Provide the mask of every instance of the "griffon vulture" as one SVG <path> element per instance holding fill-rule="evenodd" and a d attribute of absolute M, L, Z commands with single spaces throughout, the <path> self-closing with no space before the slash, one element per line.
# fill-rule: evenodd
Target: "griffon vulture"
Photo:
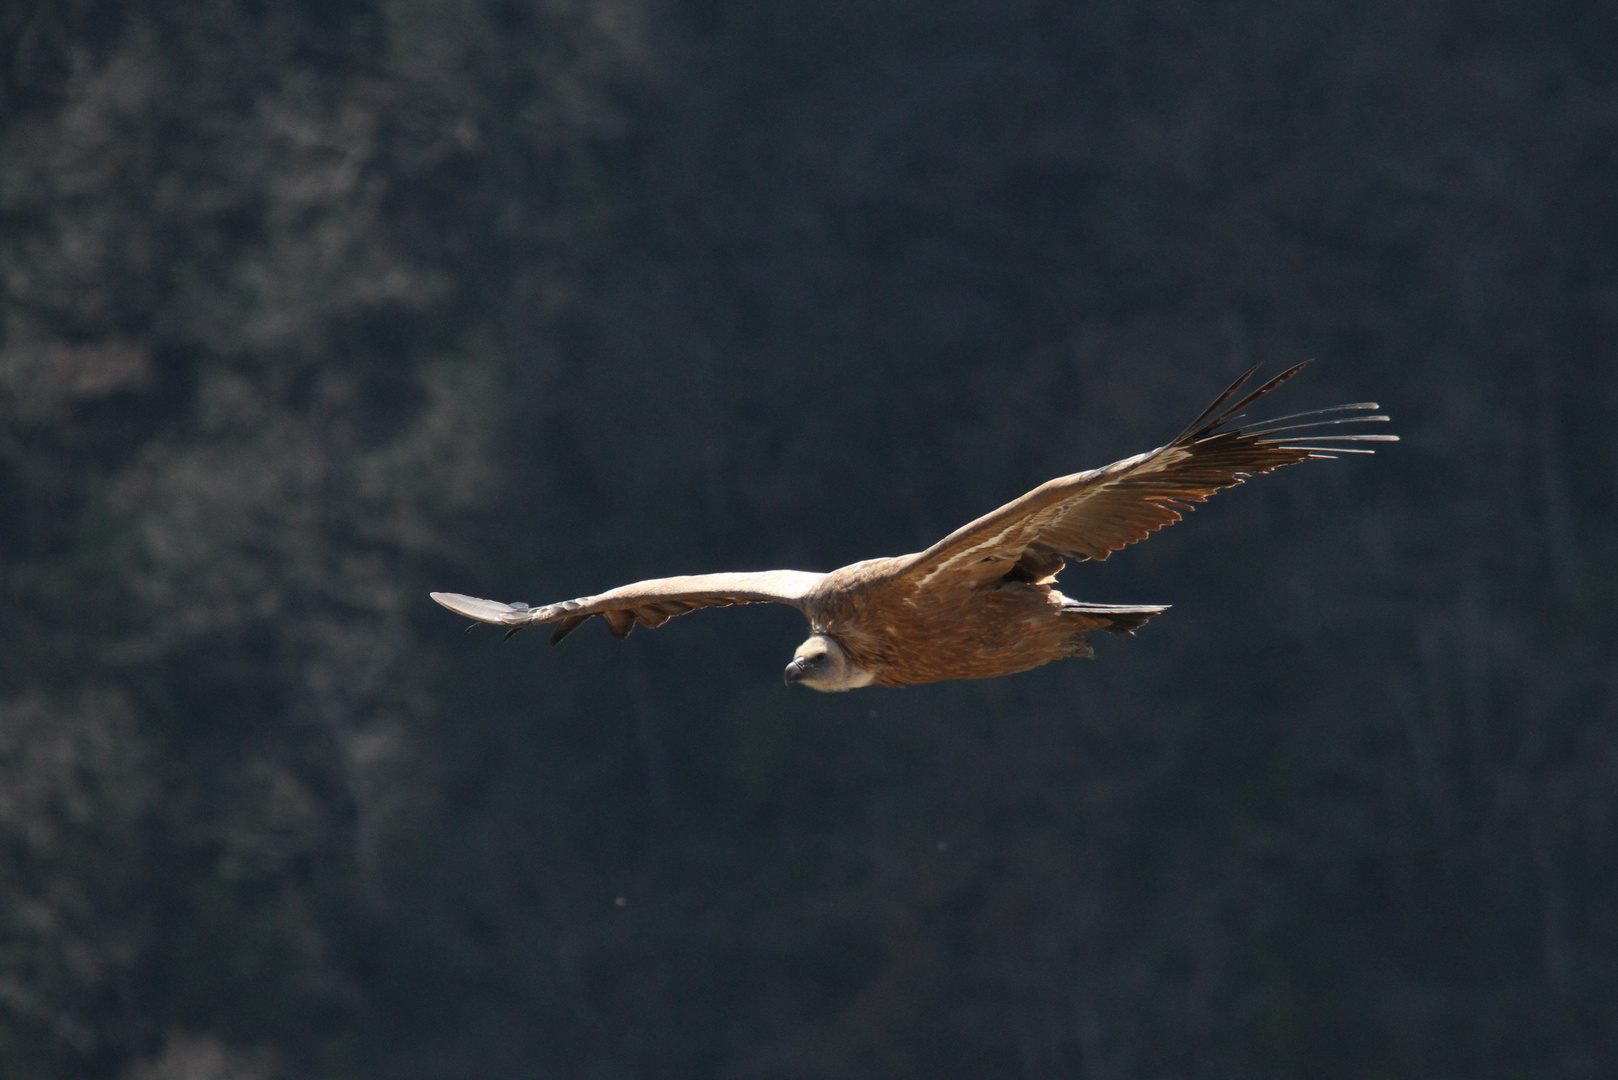
<path fill-rule="evenodd" d="M 763 602 L 790 604 L 805 614 L 812 632 L 785 669 L 785 680 L 822 691 L 842 691 L 873 685 L 894 687 L 953 679 L 985 678 L 1021 672 L 1064 657 L 1094 655 L 1084 638 L 1089 631 L 1132 632 L 1167 606 L 1094 604 L 1067 598 L 1052 585 L 1067 560 L 1098 560 L 1179 520 L 1192 505 L 1251 476 L 1314 457 L 1373 451 L 1343 444 L 1398 440 L 1393 434 L 1339 433 L 1342 425 L 1386 421 L 1375 403 L 1347 404 L 1239 426 L 1242 410 L 1296 374 L 1298 364 L 1228 405 L 1258 369 L 1251 369 L 1223 392 L 1181 435 L 1159 448 L 1089 471 L 1058 477 L 955 531 L 920 553 L 861 561 L 825 574 L 790 570 L 675 577 L 642 581 L 595 595 L 537 607 L 435 591 L 431 599 L 466 618 L 509 628 L 507 637 L 528 625 L 554 623 L 553 646 L 592 617 L 600 615 L 616 638 L 625 638 L 637 623 L 653 627 L 694 609 Z"/>

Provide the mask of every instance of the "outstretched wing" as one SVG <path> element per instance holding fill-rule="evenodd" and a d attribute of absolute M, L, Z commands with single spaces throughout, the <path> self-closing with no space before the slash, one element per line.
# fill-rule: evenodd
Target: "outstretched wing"
<path fill-rule="evenodd" d="M 695 609 L 774 601 L 803 609 L 804 600 L 824 574 L 785 570 L 752 573 L 726 573 L 645 580 L 602 593 L 536 608 L 520 603 L 502 603 L 454 593 L 431 592 L 431 598 L 448 609 L 479 622 L 508 627 L 507 637 L 530 625 L 558 622 L 551 639 L 553 646 L 593 616 L 601 616 L 618 639 L 626 638 L 636 624 L 658 627 L 671 618 Z"/>
<path fill-rule="evenodd" d="M 1277 387 L 1306 365 L 1288 369 L 1228 406 L 1259 368 L 1252 368 L 1220 395 L 1179 437 L 1162 447 L 1098 469 L 1053 479 L 989 514 L 962 527 L 917 556 L 893 578 L 895 584 L 919 589 L 956 576 L 965 580 L 1003 575 L 1019 565 L 1037 580 L 1060 570 L 1062 557 L 1099 560 L 1175 521 L 1215 492 L 1252 476 L 1310 458 L 1373 451 L 1344 443 L 1398 440 L 1393 434 L 1338 433 L 1342 425 L 1386 421 L 1375 403 L 1357 403 L 1291 415 L 1245 426 L 1232 426 L 1245 408 Z"/>

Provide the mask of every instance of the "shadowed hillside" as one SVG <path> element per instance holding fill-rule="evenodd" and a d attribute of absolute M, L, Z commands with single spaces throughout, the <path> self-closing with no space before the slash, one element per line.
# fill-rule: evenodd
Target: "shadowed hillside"
<path fill-rule="evenodd" d="M 1597 4 L 1108 5 L 383 1 L 347 4 L 0 5 L 0 671 L 0 1074 L 125 1080 L 608 1077 L 1600 1077 L 1618 1067 L 1618 736 L 1613 729 L 1618 381 L 1618 24 Z M 916 549 L 1042 481 L 1165 442 L 1241 369 L 1313 359 L 1268 412 L 1378 399 L 1404 441 L 1370 458 L 1312 463 L 1246 484 L 1108 563 L 1069 566 L 1062 587 L 1085 600 L 1174 604 L 1135 637 L 1098 642 L 1100 655 L 1001 680 L 820 697 L 780 686 L 803 620 L 783 607 L 697 613 L 619 644 L 592 625 L 552 652 L 541 634 L 464 636 L 429 588 L 544 603 L 662 574 L 838 564 Z"/>

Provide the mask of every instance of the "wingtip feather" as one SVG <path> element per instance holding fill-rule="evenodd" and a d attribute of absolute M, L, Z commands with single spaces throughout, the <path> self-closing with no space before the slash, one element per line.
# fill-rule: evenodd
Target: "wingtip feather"
<path fill-rule="evenodd" d="M 444 592 L 431 592 L 429 597 L 440 605 L 460 615 L 484 623 L 499 625 L 511 625 L 515 618 L 527 617 L 531 610 L 527 605 L 509 604 L 461 594 Z"/>

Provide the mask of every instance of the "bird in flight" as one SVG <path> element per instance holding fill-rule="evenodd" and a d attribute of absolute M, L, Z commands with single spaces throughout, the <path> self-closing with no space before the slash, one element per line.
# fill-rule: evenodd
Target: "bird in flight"
<path fill-rule="evenodd" d="M 950 534 L 920 553 L 861 561 L 827 573 L 784 570 L 647 579 L 602 593 L 539 607 L 434 591 L 431 599 L 474 622 L 507 627 L 507 637 L 530 625 L 555 623 L 553 646 L 592 617 L 600 616 L 619 640 L 640 624 L 653 628 L 695 609 L 767 602 L 792 605 L 806 616 L 812 631 L 785 670 L 785 680 L 830 693 L 875 685 L 895 687 L 955 679 L 988 678 L 1025 671 L 1061 658 L 1094 656 L 1084 636 L 1091 631 L 1133 632 L 1167 605 L 1103 605 L 1070 599 L 1053 586 L 1067 560 L 1100 560 L 1182 517 L 1215 492 L 1258 474 L 1311 458 L 1374 452 L 1355 443 L 1397 441 L 1397 436 L 1341 427 L 1388 420 L 1373 402 L 1347 404 L 1242 425 L 1242 411 L 1297 373 L 1302 363 L 1242 394 L 1256 367 L 1231 384 L 1181 435 L 1161 447 L 1093 470 L 1055 478 Z"/>

